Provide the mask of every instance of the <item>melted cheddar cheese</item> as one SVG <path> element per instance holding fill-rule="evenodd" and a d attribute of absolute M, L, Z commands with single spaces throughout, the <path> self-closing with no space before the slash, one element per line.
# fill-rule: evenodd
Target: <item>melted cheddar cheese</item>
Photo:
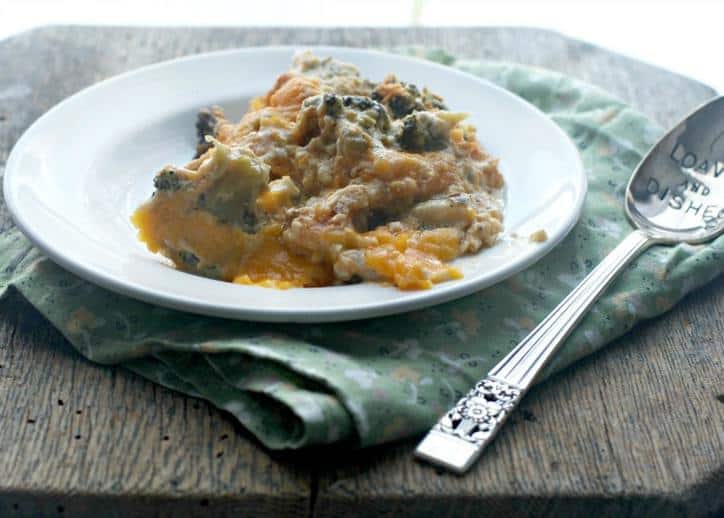
<path fill-rule="evenodd" d="M 226 120 L 220 108 L 200 111 L 197 127 L 200 139 L 196 158 L 184 167 L 167 166 L 154 177 L 155 195 L 137 209 L 131 219 L 149 250 L 166 256 L 181 270 L 225 281 L 279 288 L 323 286 L 361 281 L 389 282 L 402 289 L 426 289 L 439 282 L 461 278 L 461 272 L 448 263 L 457 257 L 492 245 L 502 228 L 502 208 L 497 193 L 504 183 L 496 162 L 480 147 L 473 127 L 463 123 L 465 115 L 448 111 L 440 97 L 390 76 L 378 85 L 361 77 L 354 66 L 304 53 L 297 57 L 292 69 L 279 77 L 269 93 L 250 102 L 250 110 L 237 124 Z"/>

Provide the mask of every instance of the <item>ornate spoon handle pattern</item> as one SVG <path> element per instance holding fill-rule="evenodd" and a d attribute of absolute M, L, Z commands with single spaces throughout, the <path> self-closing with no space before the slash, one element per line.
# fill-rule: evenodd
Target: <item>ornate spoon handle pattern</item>
<path fill-rule="evenodd" d="M 636 230 L 629 235 L 514 349 L 490 371 L 487 377 L 481 381 L 449 411 L 442 417 L 418 446 L 415 453 L 419 457 L 458 473 L 463 473 L 471 466 L 491 440 L 552 356 L 592 305 L 620 271 L 641 252 L 656 241 L 640 230 Z"/>

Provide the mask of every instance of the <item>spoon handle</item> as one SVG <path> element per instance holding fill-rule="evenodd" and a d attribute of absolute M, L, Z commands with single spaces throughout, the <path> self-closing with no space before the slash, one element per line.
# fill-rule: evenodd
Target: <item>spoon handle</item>
<path fill-rule="evenodd" d="M 640 253 L 654 243 L 642 230 L 636 230 L 630 234 L 586 276 L 576 288 L 518 345 L 489 372 L 487 377 L 481 381 L 435 424 L 414 452 L 418 457 L 458 473 L 464 473 L 474 462 L 502 425 L 509 414 L 517 405 L 536 377 L 588 310 L 616 276 Z"/>

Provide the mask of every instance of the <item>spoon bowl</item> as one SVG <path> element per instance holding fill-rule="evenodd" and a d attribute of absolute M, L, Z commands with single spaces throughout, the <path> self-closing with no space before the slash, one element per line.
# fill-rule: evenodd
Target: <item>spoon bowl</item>
<path fill-rule="evenodd" d="M 698 108 L 665 135 L 647 154 L 636 169 L 628 184 L 625 202 L 626 213 L 631 223 L 643 231 L 656 242 L 667 244 L 682 242 L 693 244 L 709 241 L 724 231 L 724 95 L 710 101 Z"/>

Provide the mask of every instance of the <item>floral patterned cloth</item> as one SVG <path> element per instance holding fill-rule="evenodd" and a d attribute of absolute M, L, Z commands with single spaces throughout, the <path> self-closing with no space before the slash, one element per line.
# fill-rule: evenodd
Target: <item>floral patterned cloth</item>
<path fill-rule="evenodd" d="M 159 384 L 207 400 L 231 413 L 266 446 L 277 449 L 341 442 L 354 446 L 368 446 L 422 433 L 535 326 L 631 229 L 623 215 L 622 202 L 627 179 L 644 153 L 663 131 L 620 101 L 594 87 L 550 71 L 505 63 L 457 61 L 437 51 L 425 55 L 499 84 L 539 107 L 568 133 L 581 152 L 590 184 L 582 219 L 562 244 L 531 268 L 497 285 L 457 301 L 398 316 L 346 323 L 318 325 L 259 324 L 203 317 L 155 307 L 105 290 L 69 274 L 39 253 L 17 229 L 11 229 L 0 236 L 0 295 L 17 290 L 57 327 L 81 354 L 96 362 L 121 365 Z M 666 312 L 687 293 L 712 280 L 724 270 L 724 236 L 705 246 L 653 247 L 624 272 L 573 333 L 548 369 L 547 375 L 592 352 L 629 330 L 637 321 Z"/>

